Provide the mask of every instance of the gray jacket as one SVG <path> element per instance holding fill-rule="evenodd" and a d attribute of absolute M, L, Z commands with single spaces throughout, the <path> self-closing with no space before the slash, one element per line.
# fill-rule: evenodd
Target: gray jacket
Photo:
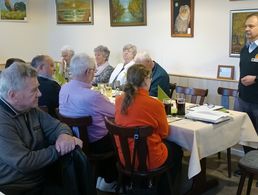
<path fill-rule="evenodd" d="M 67 125 L 61 123 L 46 113 L 38 109 L 34 108 L 25 113 L 19 113 L 13 109 L 13 107 L 0 97 L 0 186 L 20 187 L 25 188 L 31 188 L 43 182 L 44 180 L 45 167 L 58 159 L 58 153 L 55 147 L 55 141 L 60 134 L 73 134 Z"/>

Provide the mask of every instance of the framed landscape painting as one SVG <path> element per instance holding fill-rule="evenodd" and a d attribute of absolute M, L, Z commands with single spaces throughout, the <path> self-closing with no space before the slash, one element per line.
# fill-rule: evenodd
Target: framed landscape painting
<path fill-rule="evenodd" d="M 231 10 L 230 13 L 230 42 L 229 49 L 230 47 L 229 56 L 234 57 L 239 57 L 241 48 L 246 44 L 245 29 L 245 20 L 247 16 L 253 13 L 258 13 L 258 9 L 245 9 L 241 10 Z"/>
<path fill-rule="evenodd" d="M 193 37 L 194 33 L 194 0 L 171 0 L 171 36 L 174 37 Z"/>
<path fill-rule="evenodd" d="M 56 5 L 57 23 L 60 24 L 93 24 L 93 0 L 56 0 Z"/>
<path fill-rule="evenodd" d="M 27 10 L 28 0 L 0 0 L 0 20 L 3 21 L 27 21 Z"/>
<path fill-rule="evenodd" d="M 145 25 L 147 24 L 146 13 L 146 0 L 109 0 L 110 10 L 110 20 L 111 26 L 136 26 Z"/>

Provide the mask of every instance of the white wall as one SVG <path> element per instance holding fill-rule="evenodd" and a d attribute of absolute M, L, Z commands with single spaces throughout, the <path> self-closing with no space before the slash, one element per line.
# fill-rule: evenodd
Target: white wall
<path fill-rule="evenodd" d="M 28 61 L 34 56 L 40 53 L 47 53 L 57 60 L 60 59 L 60 49 L 63 45 L 68 44 L 75 48 L 76 52 L 85 52 L 93 56 L 93 50 L 97 45 L 102 44 L 108 46 L 111 51 L 110 62 L 114 67 L 121 59 L 122 47 L 128 43 L 136 44 L 139 50 L 147 50 L 157 62 L 158 62 L 170 73 L 210 77 L 215 78 L 217 73 L 217 64 L 223 64 L 234 65 L 236 68 L 236 78 L 238 78 L 238 68 L 239 58 L 235 58 L 229 57 L 229 22 L 230 10 L 239 9 L 249 9 L 258 7 L 258 0 L 235 1 L 223 0 L 195 0 L 194 38 L 175 38 L 170 36 L 170 0 L 147 0 L 147 26 L 127 27 L 111 27 L 109 16 L 109 0 L 94 0 L 94 25 L 56 25 L 55 0 L 30 0 L 28 10 L 28 23 L 0 22 L 0 35 L 1 39 L 0 56 L 0 62 L 3 63 L 8 57 L 20 57 Z"/>

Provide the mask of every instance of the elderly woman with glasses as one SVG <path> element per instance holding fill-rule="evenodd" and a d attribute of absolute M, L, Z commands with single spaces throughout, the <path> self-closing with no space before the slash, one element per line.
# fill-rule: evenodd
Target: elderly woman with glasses
<path fill-rule="evenodd" d="M 150 96 L 149 95 L 149 90 L 151 83 L 151 71 L 143 65 L 139 64 L 135 64 L 128 69 L 127 74 L 127 83 L 124 87 L 124 92 L 121 96 L 117 96 L 115 104 L 115 122 L 119 125 L 127 127 L 134 126 L 149 126 L 153 127 L 153 134 L 149 137 L 147 141 L 148 145 L 149 156 L 147 164 L 148 169 L 154 169 L 159 167 L 165 163 L 170 163 L 174 164 L 173 169 L 171 172 L 172 178 L 175 179 L 176 175 L 181 168 L 182 152 L 181 147 L 172 142 L 165 140 L 169 132 L 169 128 L 164 107 L 164 105 L 158 100 Z M 166 194 L 166 192 L 169 192 L 168 187 L 167 181 L 162 176 L 158 189 L 160 194 Z M 132 144 L 130 148 L 133 149 L 133 141 Z M 119 149 L 120 144 L 116 145 Z M 121 158 L 123 154 L 119 154 Z"/>
<path fill-rule="evenodd" d="M 99 83 L 108 83 L 110 77 L 114 69 L 109 63 L 108 61 L 110 53 L 109 49 L 106 47 L 102 45 L 100 45 L 94 49 L 96 65 L 97 65 L 96 70 L 93 81 L 93 85 L 97 85 Z"/>

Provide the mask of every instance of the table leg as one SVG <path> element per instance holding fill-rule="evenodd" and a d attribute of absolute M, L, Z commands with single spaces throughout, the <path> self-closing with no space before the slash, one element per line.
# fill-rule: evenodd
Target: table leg
<path fill-rule="evenodd" d="M 214 179 L 208 180 L 207 182 L 206 173 L 206 158 L 204 158 L 200 160 L 201 166 L 201 172 L 197 175 L 193 177 L 193 183 L 191 189 L 184 195 L 196 195 L 201 194 L 214 187 L 218 185 L 218 180 Z"/>

